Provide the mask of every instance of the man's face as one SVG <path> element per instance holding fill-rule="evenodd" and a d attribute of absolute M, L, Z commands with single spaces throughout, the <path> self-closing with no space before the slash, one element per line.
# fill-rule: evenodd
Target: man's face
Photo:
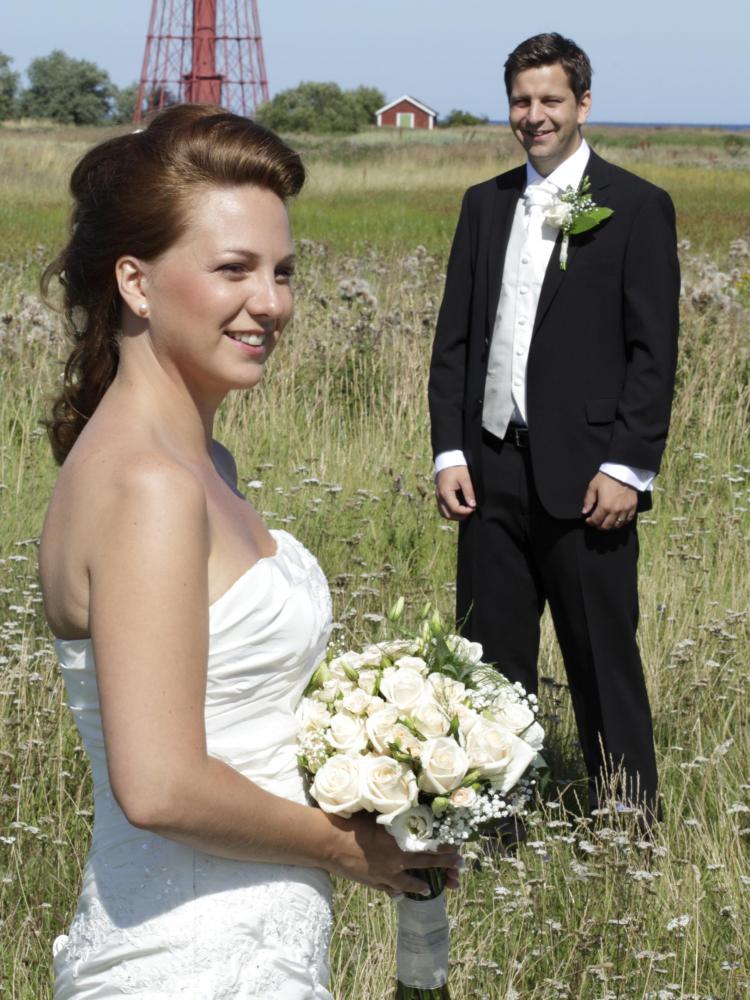
<path fill-rule="evenodd" d="M 526 151 L 533 166 L 544 176 L 548 175 L 577 149 L 581 142 L 578 127 L 584 123 L 590 110 L 591 94 L 587 90 L 577 102 L 561 63 L 520 71 L 513 80 L 509 102 L 509 119 L 512 131 Z"/>

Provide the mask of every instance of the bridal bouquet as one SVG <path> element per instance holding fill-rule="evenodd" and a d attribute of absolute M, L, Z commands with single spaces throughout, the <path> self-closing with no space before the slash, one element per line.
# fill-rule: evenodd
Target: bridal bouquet
<path fill-rule="evenodd" d="M 299 708 L 299 762 L 310 778 L 310 792 L 323 810 L 345 817 L 363 809 L 375 813 L 405 851 L 429 851 L 441 844 L 460 844 L 476 838 L 504 818 L 521 814 L 532 790 L 544 734 L 536 719 L 537 700 L 482 661 L 482 647 L 446 630 L 437 614 L 427 608 L 415 636 L 385 639 L 358 650 L 331 652 L 314 674 Z M 434 869 L 416 873 L 430 885 L 430 898 L 408 895 L 398 903 L 397 998 L 447 998 L 448 931 L 441 871 Z M 400 619 L 404 605 L 401 598 L 386 617 L 392 626 Z"/>

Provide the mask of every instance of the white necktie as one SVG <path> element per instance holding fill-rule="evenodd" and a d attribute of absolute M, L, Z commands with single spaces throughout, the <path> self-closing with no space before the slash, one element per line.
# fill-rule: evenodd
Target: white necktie
<path fill-rule="evenodd" d="M 540 241 L 545 210 L 552 205 L 555 199 L 555 193 L 543 182 L 528 185 L 524 193 L 525 220 L 527 232 L 531 241 Z"/>

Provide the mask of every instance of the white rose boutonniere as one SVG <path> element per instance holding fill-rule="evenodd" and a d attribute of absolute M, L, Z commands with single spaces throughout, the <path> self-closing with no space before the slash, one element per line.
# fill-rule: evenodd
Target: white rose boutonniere
<path fill-rule="evenodd" d="M 573 206 L 563 201 L 559 201 L 554 204 L 545 211 L 545 221 L 556 228 L 564 228 L 573 218 Z"/>
<path fill-rule="evenodd" d="M 565 270 L 567 266 L 569 239 L 571 235 L 576 235 L 594 228 L 614 214 L 612 209 L 597 205 L 590 195 L 590 179 L 585 175 L 577 190 L 569 186 L 550 207 L 545 210 L 544 217 L 548 224 L 561 230 L 563 235 L 560 257 L 560 269 Z"/>

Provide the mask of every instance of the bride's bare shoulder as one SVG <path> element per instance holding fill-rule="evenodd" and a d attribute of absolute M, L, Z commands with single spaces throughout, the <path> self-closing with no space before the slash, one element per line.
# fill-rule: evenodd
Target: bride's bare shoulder
<path fill-rule="evenodd" d="M 205 491 L 198 477 L 187 467 L 151 445 L 137 440 L 108 443 L 80 439 L 63 465 L 48 508 L 39 548 L 39 567 L 48 618 L 56 634 L 72 633 L 86 627 L 91 568 L 105 557 L 119 562 L 123 546 L 132 547 L 175 524 L 183 525 L 186 538 L 191 534 L 196 542 L 206 533 L 207 517 Z"/>
<path fill-rule="evenodd" d="M 94 512 L 104 514 L 141 497 L 153 501 L 161 497 L 174 500 L 184 491 L 187 498 L 205 495 L 200 480 L 191 469 L 149 442 L 123 440 L 113 443 L 99 441 L 75 446 L 61 469 L 59 478 L 53 494 L 53 502 L 72 503 L 80 517 L 87 518 Z"/>
<path fill-rule="evenodd" d="M 116 541 L 114 537 L 136 518 L 143 524 L 154 517 L 167 517 L 170 510 L 192 516 L 197 530 L 206 517 L 205 490 L 197 475 L 186 466 L 146 441 L 88 442 L 81 440 L 73 449 L 63 465 L 51 498 L 41 538 L 40 563 L 43 575 L 45 563 L 50 560 L 58 566 L 64 563 L 72 573 L 83 573 L 90 564 L 94 553 Z"/>

